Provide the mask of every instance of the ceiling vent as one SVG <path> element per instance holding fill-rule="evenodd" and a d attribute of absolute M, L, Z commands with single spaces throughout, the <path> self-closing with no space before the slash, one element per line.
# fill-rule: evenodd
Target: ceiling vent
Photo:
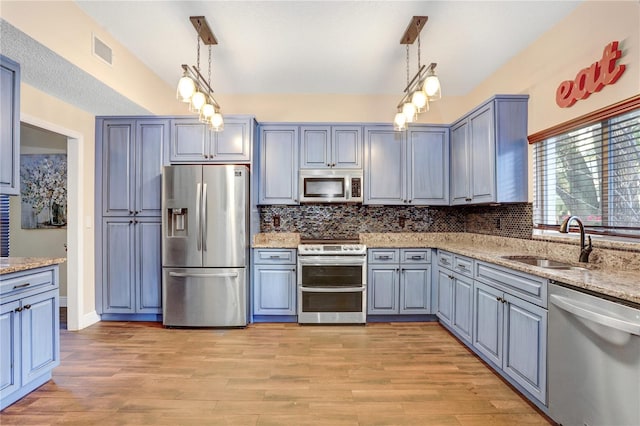
<path fill-rule="evenodd" d="M 113 56 L 112 49 L 105 43 L 94 34 L 92 34 L 93 43 L 92 44 L 92 51 L 93 55 L 105 62 L 109 65 L 113 65 Z"/>

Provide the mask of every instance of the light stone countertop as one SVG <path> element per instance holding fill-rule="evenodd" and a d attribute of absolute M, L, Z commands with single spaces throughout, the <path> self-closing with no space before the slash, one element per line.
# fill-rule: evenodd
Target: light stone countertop
<path fill-rule="evenodd" d="M 66 258 L 47 258 L 25 257 L 0 257 L 0 275 L 32 269 L 66 262 Z"/>
<path fill-rule="evenodd" d="M 467 233 L 364 233 L 359 235 L 360 242 L 370 248 L 431 248 L 440 249 L 534 275 L 550 279 L 604 295 L 614 297 L 640 305 L 640 251 L 613 250 L 598 247 L 594 241 L 594 249 L 588 265 L 577 262 L 579 251 L 577 240 L 571 240 L 566 243 L 510 238 Z M 253 248 L 296 248 L 300 241 L 299 234 L 270 233 L 255 235 Z M 547 269 L 503 258 L 516 255 L 530 255 L 539 256 L 586 268 L 579 270 L 565 270 Z"/>

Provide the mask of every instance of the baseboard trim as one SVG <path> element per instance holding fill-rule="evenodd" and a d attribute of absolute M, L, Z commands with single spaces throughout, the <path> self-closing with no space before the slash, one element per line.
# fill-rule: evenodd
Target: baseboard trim
<path fill-rule="evenodd" d="M 79 329 L 82 329 L 90 326 L 96 323 L 101 321 L 101 320 L 100 316 L 95 312 L 97 311 L 93 311 L 84 315 L 82 318 L 81 323 Z"/>

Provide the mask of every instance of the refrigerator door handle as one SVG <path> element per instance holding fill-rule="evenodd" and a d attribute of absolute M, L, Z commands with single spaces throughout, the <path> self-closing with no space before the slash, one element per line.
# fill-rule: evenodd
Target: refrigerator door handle
<path fill-rule="evenodd" d="M 202 230 L 202 243 L 203 251 L 207 251 L 207 194 L 207 183 L 203 183 L 203 190 L 202 213 L 202 225 L 203 229 Z"/>
<path fill-rule="evenodd" d="M 205 278 L 218 277 L 225 278 L 236 278 L 240 275 L 236 272 L 230 273 L 187 273 L 173 272 L 169 272 L 169 275 L 173 277 L 182 277 Z"/>
<path fill-rule="evenodd" d="M 200 212 L 201 208 L 201 184 L 198 182 L 196 192 L 196 213 L 195 217 L 196 221 L 197 237 L 197 250 L 201 252 L 202 246 L 202 242 L 201 235 L 202 237 L 201 222 L 201 216 Z"/>

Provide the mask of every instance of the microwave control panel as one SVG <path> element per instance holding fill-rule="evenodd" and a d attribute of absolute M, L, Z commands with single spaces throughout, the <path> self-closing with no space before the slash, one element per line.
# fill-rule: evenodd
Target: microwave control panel
<path fill-rule="evenodd" d="M 362 197 L 361 190 L 362 185 L 361 184 L 361 178 L 357 177 L 355 177 L 351 179 L 351 191 L 352 197 L 357 198 Z"/>

